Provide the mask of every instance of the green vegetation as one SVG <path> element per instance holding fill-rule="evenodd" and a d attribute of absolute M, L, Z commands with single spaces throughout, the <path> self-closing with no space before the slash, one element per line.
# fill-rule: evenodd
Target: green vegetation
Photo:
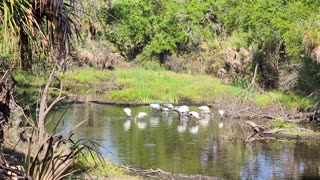
<path fill-rule="evenodd" d="M 276 119 L 269 122 L 269 126 L 274 129 L 269 130 L 271 131 L 269 132 L 279 133 L 287 135 L 292 135 L 307 136 L 311 136 L 318 135 L 319 133 L 312 131 L 308 129 L 301 128 L 297 123 L 289 122 L 284 121 L 286 120 L 280 119 Z M 282 131 L 278 132 L 279 130 L 280 129 L 285 129 Z"/>
<path fill-rule="evenodd" d="M 92 68 L 87 68 L 83 70 L 81 70 L 69 71 L 65 73 L 64 76 L 66 80 L 66 84 L 67 86 L 69 85 L 71 86 L 75 84 L 80 84 L 88 86 L 97 84 L 110 79 L 111 74 L 103 72 L 103 71 L 96 70 Z M 64 75 L 60 73 L 61 77 Z"/>
<path fill-rule="evenodd" d="M 98 155 L 87 152 L 86 152 L 77 156 L 73 166 L 81 171 L 80 173 L 83 172 L 89 173 L 90 175 L 106 177 L 113 178 L 127 178 L 129 177 L 124 171 L 122 168 L 107 161 L 98 158 Z"/>
<path fill-rule="evenodd" d="M 304 110 L 316 103 L 320 96 L 320 63 L 320 1 L 310 0 L 251 0 L 221 0 L 217 1 L 203 0 L 172 1 L 168 0 L 107 0 L 88 1 L 18 0 L 5 0 L 0 2 L 0 30 L 1 34 L 0 43 L 1 56 L 0 61 L 0 70 L 6 73 L 11 69 L 18 84 L 18 90 L 13 93 L 19 104 L 25 109 L 38 109 L 37 119 L 33 124 L 43 126 L 44 122 L 40 122 L 52 107 L 48 103 L 53 101 L 51 97 L 59 97 L 55 88 L 45 88 L 47 82 L 52 87 L 59 87 L 63 72 L 65 76 L 63 83 L 69 90 L 80 84 L 78 93 L 101 92 L 110 88 L 105 95 L 105 101 L 134 103 L 159 101 L 177 103 L 181 102 L 210 103 L 217 99 L 227 97 L 233 101 L 252 79 L 253 69 L 258 64 L 256 83 L 268 93 L 253 92 L 248 100 L 264 107 L 279 102 L 287 107 Z M 140 63 L 144 65 L 144 69 L 140 68 L 123 70 L 119 67 L 120 61 L 130 63 L 130 67 Z M 54 67 L 64 64 L 57 78 L 46 78 Z M 274 125 L 278 127 L 282 126 L 290 129 L 287 124 L 277 119 Z M 0 109 L 0 119 L 7 119 L 1 115 L 9 112 L 9 105 L 7 110 Z M 3 102 L 9 103 L 4 92 L 0 91 Z M 95 67 L 78 70 L 79 66 Z M 114 71 L 99 71 L 105 69 L 117 69 Z M 216 78 L 217 76 L 229 83 L 227 84 Z M 0 123 L 0 135 L 4 129 Z M 227 85 L 229 84 L 237 85 L 241 87 Z M 59 73 L 52 73 L 54 77 Z"/>
<path fill-rule="evenodd" d="M 99 84 L 107 84 L 106 81 L 113 80 L 117 88 L 107 92 L 105 101 L 130 103 L 153 102 L 157 100 L 164 102 L 178 103 L 182 101 L 188 101 L 196 103 L 211 103 L 216 99 L 226 97 L 226 96 L 234 98 L 241 93 L 244 89 L 225 84 L 220 80 L 210 76 L 204 75 L 197 75 L 179 74 L 171 71 L 163 70 L 147 70 L 140 68 L 135 69 L 111 71 L 107 72 L 100 72 L 90 69 L 85 69 L 77 71 L 76 75 L 72 73 L 66 76 L 66 82 L 75 82 L 75 79 L 82 77 L 87 80 L 87 85 L 93 82 L 96 84 L 96 88 L 99 88 Z M 304 96 L 300 96 L 293 93 L 287 93 L 287 94 L 275 91 L 272 91 L 265 94 L 253 93 L 252 101 L 260 105 L 268 105 L 279 102 L 290 108 L 297 108 L 304 109 L 314 103 L 313 99 Z"/>

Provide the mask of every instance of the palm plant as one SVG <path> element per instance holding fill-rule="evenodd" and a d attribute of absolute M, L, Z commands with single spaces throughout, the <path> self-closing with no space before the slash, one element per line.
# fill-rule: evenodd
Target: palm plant
<path fill-rule="evenodd" d="M 0 3 L 0 29 L 2 32 L 4 41 L 3 46 L 10 45 L 11 49 L 18 49 L 13 47 L 18 45 L 15 43 L 13 44 L 9 42 L 19 42 L 20 50 L 20 60 L 19 65 L 20 69 L 30 68 L 36 55 L 41 53 L 46 55 L 46 57 L 53 57 L 58 60 L 64 57 L 68 51 L 68 48 L 70 37 L 73 33 L 78 33 L 76 26 L 73 20 L 75 16 L 72 12 L 73 7 L 62 0 L 2 0 Z M 18 37 L 18 40 L 14 41 L 11 39 L 17 39 L 14 37 Z"/>

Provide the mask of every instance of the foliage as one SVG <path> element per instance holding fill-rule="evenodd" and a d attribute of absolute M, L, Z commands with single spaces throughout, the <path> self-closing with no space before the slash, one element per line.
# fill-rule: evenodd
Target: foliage
<path fill-rule="evenodd" d="M 106 80 L 110 79 L 110 74 L 90 68 L 85 69 L 80 71 L 78 70 L 73 71 L 69 71 L 64 74 L 65 79 L 67 84 L 75 84 L 73 83 L 88 85 L 92 84 L 96 84 L 102 81 L 106 81 Z M 62 74 L 59 75 L 62 76 Z"/>
<path fill-rule="evenodd" d="M 122 169 L 118 166 L 111 163 L 107 161 L 103 161 L 99 160 L 99 156 L 98 154 L 94 152 L 90 153 L 89 152 L 85 152 L 76 157 L 74 165 L 74 167 L 76 167 L 81 171 L 87 172 L 88 173 L 97 175 L 111 178 L 112 177 L 120 178 L 124 178 L 128 177 L 125 173 L 123 169 Z"/>
<path fill-rule="evenodd" d="M 270 125 L 273 127 L 277 128 L 281 128 L 290 129 L 297 127 L 297 125 L 293 123 L 286 122 L 285 120 L 281 119 L 274 119 L 276 120 L 271 121 Z"/>
<path fill-rule="evenodd" d="M 248 47 L 252 47 L 257 49 L 262 48 L 258 46 L 269 37 L 274 34 L 278 34 L 277 39 L 283 39 L 289 54 L 298 53 L 303 49 L 301 29 L 301 22 L 306 21 L 309 17 L 313 17 L 319 8 L 319 2 L 315 1 L 294 1 L 292 0 L 284 2 L 281 0 L 267 0 L 245 1 L 224 0 L 217 2 L 217 10 L 218 17 L 224 23 L 224 27 L 227 32 L 231 33 L 234 31 L 240 31 L 246 33 L 250 44 L 247 44 Z"/>
<path fill-rule="evenodd" d="M 205 19 L 207 11 L 210 9 L 210 3 L 206 1 L 190 1 L 184 3 L 175 1 L 161 1 L 147 0 L 149 1 L 134 0 L 128 1 L 120 0 L 113 3 L 112 8 L 105 9 L 101 12 L 103 21 L 111 28 L 107 32 L 108 39 L 116 45 L 120 50 L 125 52 L 129 57 L 134 58 L 138 53 L 143 52 L 139 59 L 146 59 L 155 56 L 159 57 L 161 61 L 163 55 L 170 53 L 187 51 L 198 46 L 202 40 L 210 36 L 214 37 L 214 33 L 208 24 L 202 25 L 202 21 Z"/>
<path fill-rule="evenodd" d="M 0 26 L 0 30 L 3 36 L 1 43 L 1 50 L 9 49 L 10 54 L 19 50 L 21 61 L 15 62 L 20 69 L 28 68 L 25 70 L 31 70 L 32 65 L 39 59 L 43 60 L 44 57 L 51 57 L 53 56 L 59 60 L 68 50 L 69 39 L 72 33 L 77 32 L 74 22 L 71 17 L 74 15 L 71 12 L 72 7 L 64 1 L 40 0 L 30 0 L 26 1 L 20 0 L 16 1 L 6 0 L 0 2 L 0 9 L 2 22 Z"/>

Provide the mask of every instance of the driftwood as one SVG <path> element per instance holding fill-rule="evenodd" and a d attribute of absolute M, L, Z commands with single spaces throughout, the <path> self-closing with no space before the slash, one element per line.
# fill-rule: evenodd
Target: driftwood
<path fill-rule="evenodd" d="M 168 172 L 166 172 L 158 168 L 156 169 L 148 169 L 144 170 L 139 168 L 134 168 L 122 165 L 121 164 L 121 168 L 122 168 L 126 171 L 135 175 L 138 175 L 146 178 L 147 179 L 170 179 L 189 180 L 216 180 L 221 179 L 223 178 L 216 177 L 212 177 L 200 175 L 193 175 L 179 174 Z"/>
<path fill-rule="evenodd" d="M 312 141 L 316 140 L 320 140 L 320 135 L 307 136 L 299 135 L 292 135 L 282 134 L 281 132 L 287 131 L 287 129 L 281 129 L 283 128 L 278 129 L 268 130 L 268 127 L 267 127 L 263 125 L 259 125 L 251 121 L 246 121 L 245 123 L 250 126 L 253 130 L 254 132 L 246 138 L 246 142 L 250 142 L 254 141 L 258 139 L 277 139 L 296 140 L 312 140 Z M 313 132 L 312 130 L 303 128 L 298 128 L 298 130 L 303 131 L 308 131 Z"/>

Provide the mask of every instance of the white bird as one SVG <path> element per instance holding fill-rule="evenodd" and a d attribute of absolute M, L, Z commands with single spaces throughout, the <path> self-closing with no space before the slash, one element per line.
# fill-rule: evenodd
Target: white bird
<path fill-rule="evenodd" d="M 129 108 L 125 108 L 123 109 L 127 116 L 131 117 L 132 116 L 131 111 L 131 109 Z"/>
<path fill-rule="evenodd" d="M 195 119 L 200 119 L 199 113 L 195 111 L 190 111 L 189 114 L 190 115 L 193 117 L 197 118 Z"/>
<path fill-rule="evenodd" d="M 218 111 L 221 117 L 222 118 L 224 114 L 224 110 L 221 109 L 219 110 Z"/>
<path fill-rule="evenodd" d="M 210 108 L 207 106 L 201 106 L 199 107 L 198 107 L 201 111 L 203 113 L 210 113 Z"/>
<path fill-rule="evenodd" d="M 177 108 L 175 108 L 175 110 L 182 114 L 186 114 L 185 115 L 189 112 L 189 107 L 184 105 L 182 106 L 181 106 Z"/>
<path fill-rule="evenodd" d="M 154 103 L 153 103 L 149 105 L 151 106 L 150 107 L 154 109 L 160 110 L 160 104 Z"/>
<path fill-rule="evenodd" d="M 139 112 L 135 118 L 143 119 L 144 117 L 148 115 L 147 113 L 143 112 Z"/>
<path fill-rule="evenodd" d="M 166 107 L 162 107 L 164 108 L 160 109 L 162 112 L 166 114 L 169 113 L 170 109 Z"/>
<path fill-rule="evenodd" d="M 174 106 L 172 104 L 168 103 L 162 105 L 165 106 L 165 107 L 170 109 L 174 109 Z"/>

